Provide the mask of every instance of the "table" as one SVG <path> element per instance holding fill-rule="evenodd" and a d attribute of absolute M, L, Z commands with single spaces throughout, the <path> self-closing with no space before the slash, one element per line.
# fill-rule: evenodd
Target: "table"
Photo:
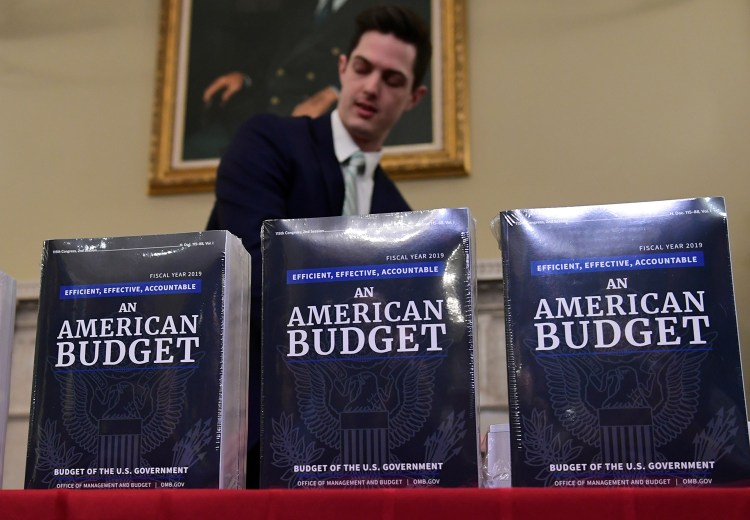
<path fill-rule="evenodd" d="M 591 489 L 548 489 L 514 488 L 510 489 L 388 489 L 366 490 L 22 490 L 0 490 L 0 520 L 32 519 L 36 520 L 99 519 L 255 519 L 292 520 L 355 518 L 359 520 L 414 519 L 453 519 L 464 520 L 485 519 L 606 520 L 629 519 L 686 520 L 691 519 L 750 520 L 750 488 L 654 489 L 643 488 Z"/>

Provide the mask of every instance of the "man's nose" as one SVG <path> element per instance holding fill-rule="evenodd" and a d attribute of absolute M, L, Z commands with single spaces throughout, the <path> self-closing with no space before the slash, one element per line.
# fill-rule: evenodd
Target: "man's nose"
<path fill-rule="evenodd" d="M 371 95 L 377 96 L 379 92 L 381 82 L 380 77 L 377 73 L 373 72 L 366 77 L 364 83 L 364 91 Z"/>

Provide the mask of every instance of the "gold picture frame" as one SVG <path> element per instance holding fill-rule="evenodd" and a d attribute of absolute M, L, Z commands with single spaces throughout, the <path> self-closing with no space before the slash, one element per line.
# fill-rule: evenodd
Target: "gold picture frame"
<path fill-rule="evenodd" d="M 386 147 L 381 163 L 393 179 L 417 179 L 468 175 L 470 170 L 468 107 L 466 24 L 466 0 L 430 0 L 434 51 L 432 60 L 431 91 L 433 96 L 431 120 L 432 142 Z M 150 195 L 213 191 L 219 157 L 183 162 L 175 152 L 182 146 L 177 137 L 182 135 L 179 118 L 184 117 L 186 64 L 186 49 L 189 43 L 186 9 L 190 8 L 192 0 L 162 0 L 156 85 L 151 146 L 151 168 L 148 189 Z"/>

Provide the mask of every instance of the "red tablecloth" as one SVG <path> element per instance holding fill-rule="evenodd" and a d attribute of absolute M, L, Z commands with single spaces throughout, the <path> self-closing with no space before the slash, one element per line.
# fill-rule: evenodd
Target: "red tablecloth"
<path fill-rule="evenodd" d="M 649 519 L 668 520 L 675 519 L 750 520 L 750 488 L 694 489 L 537 489 L 515 488 L 511 489 L 371 490 L 302 490 L 298 491 L 264 490 L 231 491 L 215 490 L 176 490 L 60 491 L 14 490 L 0 491 L 0 520 L 29 519 L 39 520 L 68 519 L 231 519 L 250 518 L 284 520 L 355 518 L 364 520 L 373 519 L 448 519 L 469 520 L 489 518 L 502 519 L 584 520 Z"/>

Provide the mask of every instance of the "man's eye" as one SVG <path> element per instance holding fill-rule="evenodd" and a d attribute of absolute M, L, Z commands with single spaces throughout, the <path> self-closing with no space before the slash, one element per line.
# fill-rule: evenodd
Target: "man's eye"
<path fill-rule="evenodd" d="M 364 74 L 368 73 L 371 69 L 372 68 L 365 63 L 361 62 L 355 62 L 353 66 L 353 70 L 357 73 L 360 74 Z"/>
<path fill-rule="evenodd" d="M 403 87 L 406 83 L 406 79 L 403 75 L 399 74 L 387 74 L 384 79 L 386 84 L 391 87 Z"/>

